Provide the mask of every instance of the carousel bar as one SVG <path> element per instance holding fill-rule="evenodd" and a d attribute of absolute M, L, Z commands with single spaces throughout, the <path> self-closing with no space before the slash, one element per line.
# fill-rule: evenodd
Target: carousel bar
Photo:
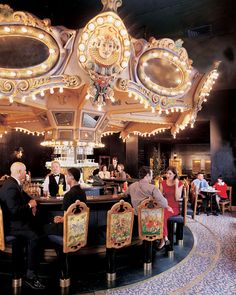
<path fill-rule="evenodd" d="M 232 99 L 235 93 L 234 76 L 230 77 L 229 62 L 233 63 L 234 49 L 222 36 L 231 36 L 225 25 L 217 32 L 212 32 L 212 28 L 219 29 L 221 20 L 232 19 L 227 8 L 219 18 L 220 8 L 217 3 L 213 8 L 204 0 L 193 11 L 190 4 L 180 3 L 177 10 L 173 1 L 169 0 L 168 9 L 161 4 L 139 3 L 132 0 L 119 15 L 120 0 L 101 0 L 102 9 L 90 16 L 83 8 L 95 1 L 78 5 L 75 1 L 56 5 L 48 1 L 41 5 L 51 9 L 48 16 L 40 10 L 10 1 L 0 4 L 0 281 L 2 294 L 36 294 L 38 290 L 52 294 L 97 293 L 125 287 L 125 293 L 144 294 L 148 292 L 174 294 L 208 294 L 214 289 L 217 294 L 230 294 L 234 289 L 232 282 L 218 283 L 208 290 L 216 278 L 206 272 L 213 270 L 225 279 L 231 266 L 225 265 L 225 276 L 219 266 L 224 259 L 231 261 L 235 251 L 219 241 L 228 239 L 225 233 L 234 218 L 236 181 L 235 174 L 235 117 Z M 200 12 L 205 24 L 210 22 L 204 11 L 211 11 L 213 24 L 185 29 L 186 49 L 182 38 L 182 14 L 185 15 L 184 27 L 188 21 L 187 11 L 198 20 Z M 142 33 L 143 23 L 156 31 Z M 165 18 L 171 28 L 171 32 L 165 29 Z M 130 21 L 128 15 L 134 16 L 135 22 Z M 136 26 L 141 29 L 134 34 Z M 222 65 L 217 56 L 224 60 Z M 55 17 L 60 10 L 60 18 Z M 175 36 L 174 41 L 167 36 Z M 221 284 L 227 289 L 222 291 Z M 229 251 L 232 257 L 226 257 Z M 224 225 L 224 231 L 219 230 Z"/>

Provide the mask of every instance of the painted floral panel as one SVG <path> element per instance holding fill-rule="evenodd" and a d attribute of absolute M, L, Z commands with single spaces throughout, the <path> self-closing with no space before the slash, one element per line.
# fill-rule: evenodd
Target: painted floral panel
<path fill-rule="evenodd" d="M 86 212 L 76 215 L 72 215 L 68 216 L 68 222 L 67 227 L 68 233 L 67 238 L 68 236 L 67 243 L 67 247 L 71 247 L 75 246 L 79 244 L 82 244 L 86 242 L 86 235 L 87 225 L 88 213 Z"/>
<path fill-rule="evenodd" d="M 132 212 L 128 212 L 120 214 L 119 213 L 111 215 L 111 230 L 110 232 L 111 242 L 115 244 L 119 243 L 123 243 L 122 244 L 126 242 L 131 238 L 132 230 L 130 226 L 130 224 L 132 220 Z"/>
<path fill-rule="evenodd" d="M 163 224 L 162 209 L 156 209 L 152 210 L 143 208 L 142 210 L 141 208 L 141 223 L 142 235 L 160 235 L 163 228 Z"/>

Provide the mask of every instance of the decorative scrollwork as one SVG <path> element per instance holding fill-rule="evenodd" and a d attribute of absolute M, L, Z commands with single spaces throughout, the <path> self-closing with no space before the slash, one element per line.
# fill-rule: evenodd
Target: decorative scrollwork
<path fill-rule="evenodd" d="M 42 86 L 47 85 L 50 81 L 50 77 L 44 77 L 42 78 L 32 79 L 30 80 L 31 88 L 40 88 Z"/>
<path fill-rule="evenodd" d="M 127 91 L 128 89 L 128 80 L 126 79 L 118 78 L 116 84 L 117 88 L 123 91 Z"/>
<path fill-rule="evenodd" d="M 173 40 L 168 38 L 164 38 L 159 40 L 157 40 L 153 37 L 152 36 L 149 40 L 150 46 L 151 48 L 156 47 L 164 49 L 168 49 L 175 52 L 179 56 L 180 60 L 187 62 L 189 61 L 188 55 L 186 49 L 182 47 L 183 41 L 181 40 L 173 41 Z M 192 64 L 192 61 L 191 62 Z"/>
<path fill-rule="evenodd" d="M 65 86 L 68 87 L 78 87 L 80 85 L 81 81 L 81 79 L 77 76 L 63 75 L 63 83 L 65 83 Z"/>
<path fill-rule="evenodd" d="M 41 20 L 29 13 L 20 11 L 18 11 L 13 13 L 13 19 L 18 22 L 23 23 L 24 25 L 36 27 L 41 28 L 45 30 L 50 30 L 51 23 L 50 19 L 45 19 Z"/>
<path fill-rule="evenodd" d="M 7 80 L 0 80 L 0 92 L 4 93 L 5 94 L 9 94 L 13 93 L 16 85 L 15 81 Z"/>
<path fill-rule="evenodd" d="M 112 11 L 117 12 L 117 10 L 122 4 L 122 0 L 101 0 L 101 1 L 103 5 L 103 10 L 101 11 Z"/>
<path fill-rule="evenodd" d="M 15 85 L 17 86 L 17 90 L 21 92 L 27 92 L 25 91 L 29 90 L 30 86 L 30 84 L 28 80 L 24 80 L 17 83 L 19 84 Z"/>
<path fill-rule="evenodd" d="M 161 99 L 161 104 L 162 106 L 166 106 L 168 103 L 167 97 L 166 99 L 165 97 Z"/>
<path fill-rule="evenodd" d="M 10 18 L 11 18 L 14 11 L 13 10 L 9 5 L 4 4 L 0 4 L 0 22 L 2 22 L 6 21 Z"/>
<path fill-rule="evenodd" d="M 60 33 L 60 39 L 63 45 L 63 47 L 67 47 L 66 46 L 68 42 L 75 33 L 75 31 L 73 30 L 62 30 Z"/>

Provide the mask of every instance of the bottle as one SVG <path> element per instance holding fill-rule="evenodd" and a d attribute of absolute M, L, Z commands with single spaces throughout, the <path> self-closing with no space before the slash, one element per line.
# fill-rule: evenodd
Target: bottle
<path fill-rule="evenodd" d="M 61 183 L 57 186 L 59 186 L 58 193 L 58 194 L 60 197 L 64 195 L 63 186 L 63 184 Z"/>

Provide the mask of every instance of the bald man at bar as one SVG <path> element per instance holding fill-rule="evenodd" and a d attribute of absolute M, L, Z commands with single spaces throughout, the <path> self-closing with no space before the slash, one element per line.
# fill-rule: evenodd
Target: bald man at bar
<path fill-rule="evenodd" d="M 19 244 L 19 256 L 18 254 L 19 261 L 22 259 L 24 246 L 26 243 L 27 247 L 27 271 L 24 283 L 34 289 L 44 289 L 45 287 L 40 281 L 37 276 L 37 270 L 39 265 L 38 256 L 38 246 L 40 238 L 36 229 L 36 219 L 35 214 L 37 203 L 27 193 L 23 191 L 21 186 L 26 176 L 26 166 L 20 162 L 15 162 L 10 166 L 11 176 L 6 180 L 5 180 L 0 190 L 0 202 L 2 207 L 4 222 L 4 228 L 5 234 L 15 236 Z"/>

